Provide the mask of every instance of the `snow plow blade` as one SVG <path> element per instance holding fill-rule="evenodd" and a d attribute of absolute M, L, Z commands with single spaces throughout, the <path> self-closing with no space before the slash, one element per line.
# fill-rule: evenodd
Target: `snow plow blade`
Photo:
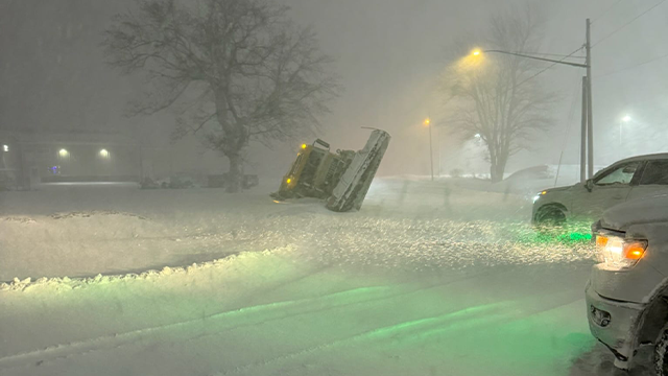
<path fill-rule="evenodd" d="M 366 195 L 387 148 L 391 137 L 387 132 L 380 130 L 374 130 L 371 135 L 364 148 L 355 154 L 353 160 L 343 174 L 328 200 L 326 207 L 330 210 L 337 212 L 345 212 L 353 209 L 359 210 Z"/>

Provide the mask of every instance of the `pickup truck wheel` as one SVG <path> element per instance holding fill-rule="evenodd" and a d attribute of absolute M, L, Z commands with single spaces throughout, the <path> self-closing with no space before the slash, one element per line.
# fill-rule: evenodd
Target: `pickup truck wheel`
<path fill-rule="evenodd" d="M 653 360 L 656 376 L 668 376 L 668 324 L 662 330 L 661 335 L 655 346 L 654 351 L 654 358 Z"/>
<path fill-rule="evenodd" d="M 539 227 L 547 228 L 563 226 L 566 221 L 566 214 L 562 209 L 557 206 L 549 206 L 541 207 L 536 215 L 536 222 Z"/>

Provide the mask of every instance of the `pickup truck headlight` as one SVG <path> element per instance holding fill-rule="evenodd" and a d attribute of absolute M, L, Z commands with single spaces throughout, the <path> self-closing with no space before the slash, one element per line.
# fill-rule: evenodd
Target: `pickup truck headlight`
<path fill-rule="evenodd" d="M 596 239 L 596 248 L 599 261 L 611 269 L 618 270 L 627 269 L 632 267 L 644 256 L 647 245 L 647 240 L 628 239 L 607 234 L 597 234 Z"/>

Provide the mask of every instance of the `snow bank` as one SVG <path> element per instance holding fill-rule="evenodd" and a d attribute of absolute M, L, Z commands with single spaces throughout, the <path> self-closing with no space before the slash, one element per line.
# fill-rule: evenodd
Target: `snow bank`
<path fill-rule="evenodd" d="M 215 190 L 189 191 L 185 194 L 171 191 L 128 191 L 126 199 L 137 204 L 132 212 L 124 210 L 127 201 L 121 201 L 116 210 L 104 209 L 104 205 L 91 205 L 91 209 L 33 215 L 10 215 L 0 218 L 0 281 L 9 282 L 16 278 L 92 277 L 98 275 L 128 274 L 205 262 L 244 252 L 290 247 L 302 253 L 301 257 L 326 260 L 331 263 L 409 268 L 419 270 L 433 268 L 459 268 L 479 265 L 532 264 L 588 261 L 593 258 L 588 242 L 564 242 L 541 238 L 528 224 L 530 208 L 519 196 L 463 189 L 441 182 L 419 182 L 384 178 L 375 182 L 361 211 L 353 213 L 331 213 L 318 200 L 298 200 L 275 204 L 268 196 L 259 193 L 222 196 Z M 171 213 L 161 204 L 164 199 L 172 202 Z"/>

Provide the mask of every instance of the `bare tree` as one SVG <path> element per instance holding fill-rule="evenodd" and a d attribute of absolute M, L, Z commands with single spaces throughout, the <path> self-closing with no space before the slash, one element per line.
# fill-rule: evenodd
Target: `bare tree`
<path fill-rule="evenodd" d="M 536 75 L 543 66 L 535 61 L 515 56 L 478 52 L 473 54 L 474 49 L 481 47 L 512 52 L 530 53 L 538 50 L 542 37 L 541 24 L 530 6 L 514 8 L 505 13 L 492 16 L 485 36 L 472 43 L 468 40 L 458 43 L 451 51 L 459 56 L 458 62 L 454 63 L 444 76 L 442 88 L 446 98 L 448 112 L 452 114 L 447 124 L 469 139 L 475 136 L 486 145 L 490 166 L 491 181 L 502 181 L 508 159 L 520 150 L 528 148 L 532 138 L 551 124 L 549 110 L 555 94 L 543 89 Z"/>
<path fill-rule="evenodd" d="M 138 0 L 138 11 L 116 15 L 103 44 L 111 64 L 127 74 L 138 72 L 146 74 L 149 89 L 142 100 L 132 103 L 131 114 L 151 114 L 172 107 L 177 113 L 176 137 L 201 132 L 207 146 L 220 152 L 229 159 L 230 185 L 227 190 L 233 192 L 239 190 L 243 150 L 252 139 L 266 144 L 275 140 L 286 140 L 296 135 L 314 131 L 319 124 L 317 117 L 328 110 L 327 104 L 337 93 L 336 78 L 327 70 L 332 59 L 319 51 L 315 34 L 310 28 L 299 28 L 288 19 L 286 7 L 275 5 L 268 0 L 203 0 L 183 5 L 173 0 Z"/>

